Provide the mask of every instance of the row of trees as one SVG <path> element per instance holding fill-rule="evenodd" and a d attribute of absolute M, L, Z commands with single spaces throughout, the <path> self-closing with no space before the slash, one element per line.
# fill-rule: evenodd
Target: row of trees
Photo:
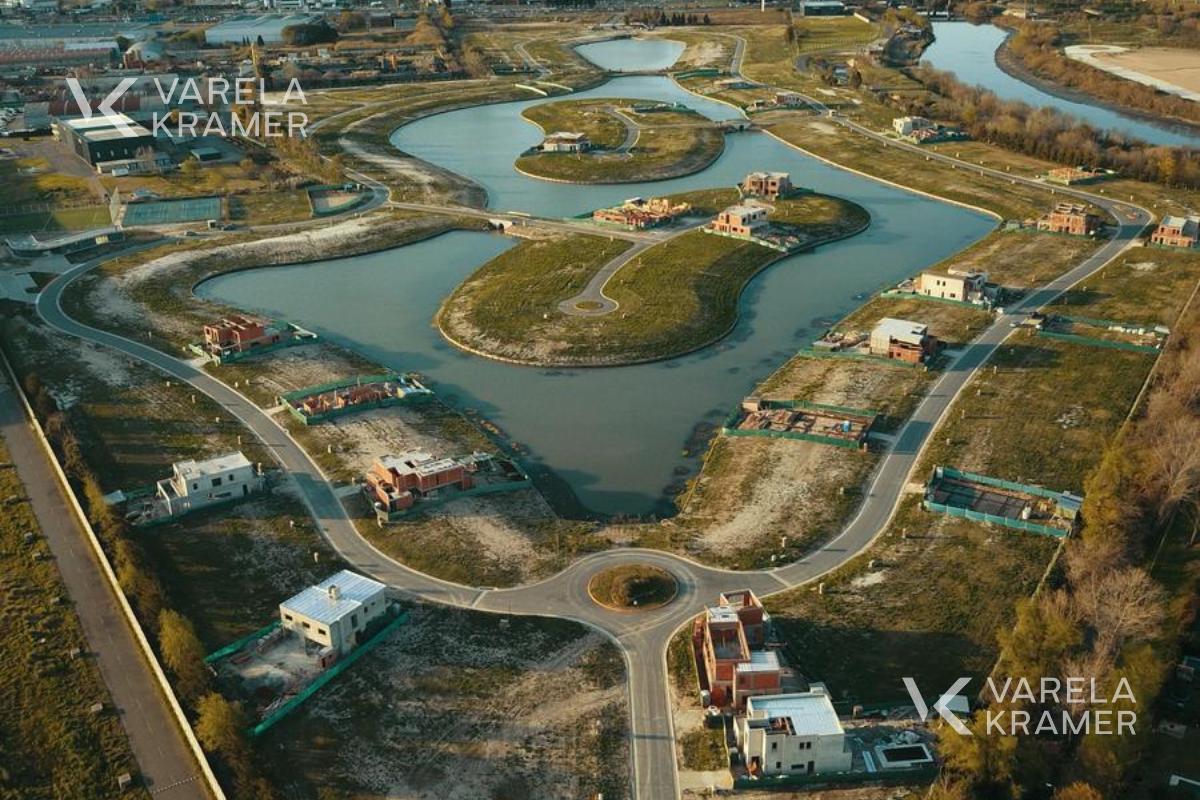
<path fill-rule="evenodd" d="M 1185 188 L 1200 188 L 1200 151 L 1184 148 L 1153 146 L 1113 131 L 1099 131 L 1076 118 L 1048 107 L 1035 107 L 1019 101 L 1002 100 L 988 90 L 960 82 L 952 73 L 939 71 L 925 64 L 909 70 L 909 75 L 920 82 L 935 95 L 933 102 L 909 95 L 903 96 L 880 92 L 877 99 L 909 113 L 925 113 L 940 118 L 956 120 L 975 139 L 994 143 L 1041 159 L 1069 165 L 1087 165 L 1112 169 L 1129 178 Z"/>
<path fill-rule="evenodd" d="M 1192 621 L 1167 615 L 1168 595 L 1146 568 L 1158 554 L 1166 530 L 1179 531 L 1180 515 L 1191 524 L 1192 546 L 1200 519 L 1200 314 L 1194 313 L 1163 359 L 1159 376 L 1144 405 L 1144 412 L 1110 447 L 1087 483 L 1082 536 L 1066 544 L 1061 574 L 1048 590 L 1018 605 L 1015 627 L 1001 634 L 1002 655 L 998 677 L 1026 678 L 1036 688 L 1041 677 L 1094 677 L 1103 696 L 1125 679 L 1137 701 L 1135 706 L 1125 701 L 1105 708 L 1137 711 L 1137 735 L 1101 735 L 1091 732 L 1055 741 L 1033 737 L 988 735 L 979 716 L 974 720 L 975 737 L 964 737 L 948 731 L 939 740 L 948 769 L 933 795 L 934 799 L 1035 797 L 1045 785 L 1059 786 L 1054 800 L 1099 800 L 1123 796 L 1132 777 L 1128 771 L 1142 759 L 1149 744 L 1150 707 L 1161 690 L 1174 658 L 1175 642 Z M 1043 710 L 1070 713 L 1074 719 L 1088 709 L 1088 703 L 1065 700 L 1057 706 L 1018 705 L 1037 717 Z"/>
<path fill-rule="evenodd" d="M 275 792 L 254 766 L 252 746 L 246 733 L 249 721 L 241 706 L 213 690 L 212 675 L 204 661 L 205 649 L 188 617 L 170 607 L 168 595 L 146 551 L 137 542 L 129 523 L 106 502 L 96 471 L 85 457 L 81 441 L 88 441 L 86 420 L 69 412 L 63 412 L 38 376 L 32 373 L 23 379 L 23 386 L 51 444 L 59 458 L 113 567 L 120 585 L 148 637 L 157 650 L 183 706 L 192 712 L 198 739 L 214 760 L 218 772 L 234 787 L 231 796 L 253 800 L 274 800 Z"/>
<path fill-rule="evenodd" d="M 711 17 L 707 14 L 698 14 L 679 12 L 667 13 L 664 9 L 642 9 L 624 15 L 624 25 L 639 23 L 653 27 L 711 25 Z"/>
<path fill-rule="evenodd" d="M 1150 86 L 1118 77 L 1065 56 L 1060 49 L 1061 37 L 1059 30 L 1052 25 L 1024 23 L 1008 43 L 1009 52 L 1018 58 L 1022 65 L 1038 76 L 1115 104 L 1165 117 L 1173 117 L 1200 123 L 1200 105 L 1176 95 L 1163 93 Z"/>

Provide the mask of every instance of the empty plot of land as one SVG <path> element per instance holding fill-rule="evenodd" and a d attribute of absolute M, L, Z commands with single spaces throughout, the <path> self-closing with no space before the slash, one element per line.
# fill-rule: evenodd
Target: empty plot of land
<path fill-rule="evenodd" d="M 1126 79 L 1151 86 L 1162 91 L 1200 102 L 1200 52 L 1192 50 L 1153 47 L 1132 49 L 1117 46 L 1095 45 L 1079 45 L 1066 48 L 1065 53 L 1071 58 Z"/>

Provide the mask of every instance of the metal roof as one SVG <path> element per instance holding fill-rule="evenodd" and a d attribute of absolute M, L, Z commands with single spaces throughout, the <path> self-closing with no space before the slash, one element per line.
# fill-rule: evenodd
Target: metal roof
<path fill-rule="evenodd" d="M 233 452 L 202 461 L 191 460 L 178 462 L 174 465 L 175 471 L 186 480 L 212 475 L 223 474 L 237 469 L 250 467 L 250 461 L 240 452 Z"/>
<path fill-rule="evenodd" d="M 790 720 L 796 736 L 830 736 L 843 734 L 843 729 L 826 689 L 822 684 L 812 684 L 808 692 L 750 697 L 747 701 L 747 717 L 760 719 L 785 718 Z"/>
<path fill-rule="evenodd" d="M 874 330 L 878 334 L 886 334 L 889 338 L 902 342 L 914 344 L 920 344 L 928 329 L 926 324 L 893 318 L 884 318 L 879 321 Z"/>
<path fill-rule="evenodd" d="M 279 607 L 320 623 L 331 624 L 343 618 L 362 607 L 366 601 L 373 598 L 385 589 L 385 584 L 347 570 L 341 570 L 318 584 L 305 589 L 282 603 Z M 331 590 L 336 586 L 336 598 Z"/>
<path fill-rule="evenodd" d="M 736 665 L 736 671 L 740 673 L 765 672 L 779 671 L 781 666 L 777 652 L 773 650 L 766 651 L 751 651 L 749 663 L 740 663 Z"/>

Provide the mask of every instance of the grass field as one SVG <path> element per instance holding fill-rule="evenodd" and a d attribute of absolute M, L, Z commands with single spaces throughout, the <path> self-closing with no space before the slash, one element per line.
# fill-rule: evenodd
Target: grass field
<path fill-rule="evenodd" d="M 917 473 L 924 480 L 935 465 L 948 465 L 1009 480 L 1079 492 L 1106 444 L 1125 417 L 1153 363 L 1155 356 L 1052 340 L 1021 331 L 1000 348 L 982 371 L 967 385 L 946 422 L 936 430 Z"/>
<path fill-rule="evenodd" d="M 5 216 L 0 216 L 0 233 L 35 233 L 85 230 L 111 226 L 110 212 L 108 206 L 85 206 L 76 208 L 67 208 L 45 212 L 36 212 Z"/>
<path fill-rule="evenodd" d="M 923 323 L 929 326 L 930 333 L 949 346 L 954 347 L 963 345 L 974 339 L 991 321 L 992 315 L 984 309 L 966 304 L 953 304 L 913 298 L 877 297 L 850 314 L 835 326 L 836 331 L 868 333 L 884 318 L 895 318 Z"/>
<path fill-rule="evenodd" d="M 117 776 L 126 772 L 136 776 L 137 766 L 94 661 L 87 656 L 88 648 L 52 557 L 34 558 L 34 553 L 49 555 L 21 482 L 0 439 L 0 496 L 7 498 L 0 519 L 0 590 L 3 606 L 0 642 L 9 663 L 0 682 L 0 724 L 5 732 L 2 746 L 4 767 L 0 777 L 0 795 L 27 800 L 48 800 L 70 796 L 98 799 L 124 797 L 149 798 L 149 793 L 139 787 L 123 793 L 117 789 Z M 103 703 L 109 710 L 96 716 L 88 712 L 92 703 Z M 69 651 L 76 648 L 86 655 L 70 658 Z"/>
<path fill-rule="evenodd" d="M 523 156 L 517 160 L 517 169 L 538 177 L 581 183 L 617 183 L 661 179 L 686 175 L 702 170 L 714 161 L 724 149 L 724 135 L 717 127 L 698 114 L 680 112 L 637 114 L 621 110 L 632 104 L 627 100 L 601 100 L 563 101 L 535 106 L 523 112 L 525 117 L 539 125 L 546 134 L 558 131 L 577 131 L 587 133 L 596 150 L 580 153 L 540 153 Z M 634 128 L 636 137 L 628 150 L 621 149 L 626 139 L 627 125 Z"/>
<path fill-rule="evenodd" d="M 1130 251 L 1087 279 L 1079 286 L 1067 292 L 1046 310 L 1053 313 L 1138 323 L 1173 325 L 1200 279 L 1200 255 L 1184 252 L 1153 248 L 1144 248 Z"/>

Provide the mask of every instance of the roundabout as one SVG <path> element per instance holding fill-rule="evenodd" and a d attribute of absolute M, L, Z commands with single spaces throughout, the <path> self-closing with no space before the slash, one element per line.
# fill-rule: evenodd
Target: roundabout
<path fill-rule="evenodd" d="M 648 611 L 666 606 L 674 600 L 678 592 L 678 582 L 668 570 L 647 564 L 631 564 L 606 568 L 594 574 L 589 581 L 588 592 L 593 602 L 608 609 L 630 612 Z"/>

